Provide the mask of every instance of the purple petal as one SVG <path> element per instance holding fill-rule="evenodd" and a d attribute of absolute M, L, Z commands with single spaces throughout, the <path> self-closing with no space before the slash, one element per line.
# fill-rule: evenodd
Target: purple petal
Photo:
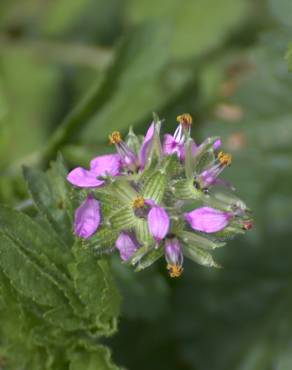
<path fill-rule="evenodd" d="M 229 222 L 232 214 L 215 209 L 208 207 L 202 207 L 189 212 L 184 214 L 184 218 L 190 225 L 194 230 L 210 233 L 216 232 L 221 230 L 225 228 Z"/>
<path fill-rule="evenodd" d="M 67 175 L 67 180 L 72 184 L 79 187 L 86 187 L 84 188 L 97 187 L 103 185 L 104 181 L 100 180 L 98 180 L 96 174 L 81 167 L 78 167 L 74 169 Z"/>
<path fill-rule="evenodd" d="M 141 168 L 144 168 L 146 163 L 147 158 L 152 142 L 154 136 L 155 126 L 153 122 L 148 129 L 143 141 L 142 145 L 140 149 L 139 156 L 139 160 Z"/>
<path fill-rule="evenodd" d="M 200 180 L 202 181 L 204 187 L 206 187 L 214 184 L 216 180 L 216 174 L 214 174 L 214 170 L 213 172 L 211 168 L 211 170 L 206 170 L 202 172 L 200 176 Z"/>
<path fill-rule="evenodd" d="M 120 253 L 120 257 L 123 261 L 127 261 L 133 254 L 137 249 L 138 247 L 138 242 L 126 232 L 121 232 L 118 238 L 115 243 L 116 248 L 118 249 Z"/>
<path fill-rule="evenodd" d="M 163 148 L 163 153 L 166 155 L 170 155 L 174 153 L 176 149 L 177 145 L 177 143 L 172 135 L 168 134 L 166 134 L 164 135 Z"/>
<path fill-rule="evenodd" d="M 166 240 L 164 249 L 165 257 L 166 260 L 168 264 L 173 265 L 179 265 L 181 266 L 183 262 L 183 257 L 181 247 L 179 241 L 175 238 L 171 239 Z"/>
<path fill-rule="evenodd" d="M 221 179 L 218 178 L 214 180 L 213 185 L 217 185 L 226 187 L 233 191 L 235 191 L 236 190 L 234 186 L 228 181 Z"/>
<path fill-rule="evenodd" d="M 169 223 L 170 225 L 169 217 L 165 210 L 162 208 L 157 206 L 153 206 L 148 214 L 148 219 L 147 217 L 149 231 L 150 233 L 157 242 L 161 241 L 167 234 L 169 229 Z"/>
<path fill-rule="evenodd" d="M 99 156 L 91 160 L 90 165 L 90 171 L 95 173 L 96 176 L 103 176 L 107 175 L 116 176 L 119 174 L 121 165 L 121 161 L 119 155 L 117 154 L 109 154 L 107 155 Z"/>
<path fill-rule="evenodd" d="M 173 136 L 169 134 L 165 134 L 164 136 L 163 149 L 163 154 L 168 155 L 170 155 L 176 153 L 178 157 L 180 160 L 184 160 L 185 154 L 184 145 L 183 143 L 179 143 L 175 140 Z"/>
<path fill-rule="evenodd" d="M 192 138 L 191 147 L 191 154 L 194 156 L 196 154 L 198 147 L 198 146 Z"/>
<path fill-rule="evenodd" d="M 220 138 L 216 140 L 213 145 L 213 149 L 215 150 L 219 149 L 219 148 L 221 145 L 221 139 Z"/>
<path fill-rule="evenodd" d="M 74 227 L 74 233 L 78 236 L 86 239 L 93 235 L 97 229 L 100 223 L 101 218 L 100 213 L 100 209 L 99 202 L 91 196 L 89 195 L 83 203 L 77 208 L 75 212 Z"/>

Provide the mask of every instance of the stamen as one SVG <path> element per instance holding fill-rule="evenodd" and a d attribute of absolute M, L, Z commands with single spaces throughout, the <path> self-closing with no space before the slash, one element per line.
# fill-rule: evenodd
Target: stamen
<path fill-rule="evenodd" d="M 167 269 L 169 273 L 170 277 L 175 278 L 180 277 L 181 273 L 182 275 L 183 269 L 181 266 L 173 264 L 168 264 L 167 267 Z"/>
<path fill-rule="evenodd" d="M 229 166 L 231 164 L 232 158 L 231 154 L 227 153 L 225 153 L 221 151 L 222 152 L 219 152 L 217 157 L 219 161 L 222 165 Z"/>
<path fill-rule="evenodd" d="M 143 197 L 142 196 L 138 196 L 133 200 L 132 205 L 132 206 L 135 210 L 136 209 L 144 207 L 145 203 L 145 201 Z"/>
<path fill-rule="evenodd" d="M 113 133 L 109 135 L 109 140 L 110 144 L 118 144 L 120 143 L 122 139 L 121 138 L 120 132 L 116 131 L 113 132 Z"/>
<path fill-rule="evenodd" d="M 186 129 L 190 127 L 192 123 L 192 116 L 190 114 L 186 113 L 185 113 L 183 114 L 182 114 L 178 116 L 177 117 L 177 122 L 182 125 L 182 127 Z"/>

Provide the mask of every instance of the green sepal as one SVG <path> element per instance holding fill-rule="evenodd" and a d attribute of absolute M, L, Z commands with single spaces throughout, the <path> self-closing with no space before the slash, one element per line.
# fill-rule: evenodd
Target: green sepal
<path fill-rule="evenodd" d="M 138 263 L 137 267 L 135 269 L 136 272 L 140 271 L 150 266 L 160 258 L 163 256 L 163 248 L 161 247 L 157 248 L 152 248 L 147 254 L 142 257 Z"/>
<path fill-rule="evenodd" d="M 179 200 L 188 200 L 201 199 L 203 193 L 199 190 L 195 188 L 194 184 L 192 179 L 186 179 L 188 180 L 182 179 L 184 180 L 178 180 L 172 183 L 170 186 L 173 196 Z"/>
<path fill-rule="evenodd" d="M 125 207 L 124 203 L 123 203 L 116 197 L 111 194 L 106 193 L 105 191 L 99 190 L 93 192 L 95 197 L 98 201 L 99 201 L 101 210 L 101 212 L 103 219 L 107 219 L 110 215 L 116 212 L 123 207 Z"/>
<path fill-rule="evenodd" d="M 135 134 L 133 129 L 131 125 L 126 139 L 126 143 L 131 150 L 136 154 L 138 154 L 141 145 L 141 141 L 137 135 Z"/>
<path fill-rule="evenodd" d="M 95 234 L 87 241 L 83 242 L 85 246 L 92 249 L 96 252 L 98 253 L 102 253 L 113 248 L 115 242 L 118 236 L 119 232 L 119 231 L 114 229 L 107 226 L 101 226 Z"/>
<path fill-rule="evenodd" d="M 195 173 L 199 173 L 202 171 L 204 163 L 205 164 L 207 164 L 210 159 L 210 157 L 208 160 L 208 155 L 206 158 L 206 153 L 211 152 L 211 153 L 214 151 L 213 146 L 216 141 L 217 140 L 221 138 L 217 137 L 209 137 L 198 147 L 195 154 L 192 158 L 193 158 L 192 167 Z"/>
<path fill-rule="evenodd" d="M 166 175 L 169 178 L 177 176 L 182 173 L 183 169 L 183 167 L 176 154 L 172 154 L 174 155 L 165 156 L 162 160 L 159 167 L 161 172 L 162 173 Z"/>
<path fill-rule="evenodd" d="M 149 246 L 150 245 L 143 245 L 143 246 L 136 250 L 134 254 L 131 256 L 129 260 L 127 260 L 127 264 L 130 265 L 135 266 L 151 249 Z"/>
<path fill-rule="evenodd" d="M 141 191 L 141 195 L 146 199 L 150 199 L 154 201 L 154 202 L 158 204 L 162 201 L 165 190 L 166 184 L 166 176 L 160 171 L 156 171 L 146 180 Z"/>
<path fill-rule="evenodd" d="M 233 239 L 236 235 L 245 233 L 245 230 L 243 230 L 241 225 L 236 224 L 235 222 L 231 222 L 226 228 L 216 233 L 213 233 L 212 236 L 213 237 L 218 240 L 221 241 L 229 240 Z"/>
<path fill-rule="evenodd" d="M 137 221 L 135 225 L 135 229 L 136 235 L 138 242 L 142 245 L 149 245 L 153 244 L 153 240 L 149 232 L 147 221 L 143 219 L 138 219 L 137 217 Z"/>
<path fill-rule="evenodd" d="M 128 181 L 128 178 L 124 178 L 121 176 L 118 178 L 113 178 L 111 184 L 108 185 L 106 189 L 106 193 L 112 196 L 117 199 L 119 203 L 121 203 L 125 205 L 130 205 L 135 197 L 137 196 L 137 192 L 131 187 Z"/>
<path fill-rule="evenodd" d="M 199 155 L 197 161 L 196 160 L 195 171 L 197 173 L 201 173 L 207 168 L 213 165 L 216 159 L 213 147 L 212 148 L 207 150 Z"/>
<path fill-rule="evenodd" d="M 128 230 L 132 228 L 137 224 L 137 220 L 138 220 L 134 213 L 132 208 L 128 207 L 123 207 L 112 215 L 109 219 L 108 221 L 110 225 L 113 229 L 122 230 Z"/>
<path fill-rule="evenodd" d="M 194 157 L 192 153 L 192 149 L 193 141 L 191 138 L 188 138 L 184 146 L 185 152 L 185 174 L 187 179 L 193 179 L 194 163 Z"/>
<path fill-rule="evenodd" d="M 232 192 L 229 191 L 221 188 L 220 189 L 216 188 L 212 188 L 209 190 L 209 194 L 206 198 L 214 202 L 214 204 L 218 204 L 219 207 L 223 209 L 228 211 L 232 211 L 238 208 L 244 211 L 248 211 L 247 205 L 238 197 Z"/>
<path fill-rule="evenodd" d="M 183 244 L 183 254 L 195 262 L 201 265 L 208 267 L 213 267 L 220 268 L 221 266 L 216 263 L 213 258 L 211 254 L 205 250 L 202 249 L 190 244 Z"/>
<path fill-rule="evenodd" d="M 224 242 L 218 242 L 214 241 L 202 236 L 195 233 L 194 232 L 182 231 L 177 234 L 182 241 L 187 245 L 192 245 L 192 246 L 208 250 L 213 250 L 217 248 L 223 247 L 225 244 Z"/>

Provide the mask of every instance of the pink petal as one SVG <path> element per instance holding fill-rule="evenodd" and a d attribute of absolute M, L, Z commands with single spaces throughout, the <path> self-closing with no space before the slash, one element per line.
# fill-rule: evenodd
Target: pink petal
<path fill-rule="evenodd" d="M 119 155 L 117 154 L 107 154 L 109 155 L 105 155 L 99 156 L 91 160 L 90 165 L 90 171 L 95 173 L 96 176 L 103 176 L 107 175 L 116 176 L 119 174 L 121 165 L 121 161 Z"/>
<path fill-rule="evenodd" d="M 124 261 L 128 260 L 138 248 L 138 244 L 136 240 L 129 235 L 129 234 L 125 232 L 121 232 L 118 238 L 115 243 L 116 248 L 119 250 L 121 259 Z"/>
<path fill-rule="evenodd" d="M 75 212 L 74 225 L 74 233 L 78 236 L 86 239 L 93 235 L 97 229 L 100 223 L 100 209 L 99 202 L 91 196 L 88 196 L 84 202 L 77 208 Z"/>
<path fill-rule="evenodd" d="M 219 148 L 221 145 L 221 139 L 220 138 L 216 140 L 213 145 L 213 149 L 215 150 L 219 149 Z"/>
<path fill-rule="evenodd" d="M 97 187 L 103 185 L 104 181 L 98 180 L 96 174 L 81 167 L 78 167 L 74 169 L 67 175 L 67 180 L 72 184 L 79 187 L 86 187 L 84 188 Z"/>
<path fill-rule="evenodd" d="M 184 218 L 190 225 L 194 230 L 210 233 L 216 232 L 221 230 L 225 228 L 228 224 L 231 217 L 230 213 L 225 212 L 215 209 L 208 207 L 202 207 L 189 212 L 184 214 Z"/>
<path fill-rule="evenodd" d="M 148 214 L 148 219 L 147 217 L 149 231 L 150 233 L 157 242 L 161 241 L 167 234 L 169 229 L 169 223 L 170 225 L 169 217 L 165 210 L 163 208 L 156 206 L 153 206 Z"/>
<path fill-rule="evenodd" d="M 149 151 L 151 147 L 152 140 L 154 136 L 155 126 L 153 122 L 149 127 L 145 136 L 142 144 L 140 149 L 139 156 L 139 160 L 141 168 L 144 168 L 146 163 L 147 157 L 149 153 Z"/>
<path fill-rule="evenodd" d="M 176 150 L 177 145 L 178 145 L 173 136 L 169 134 L 165 134 L 164 136 L 163 147 L 163 153 L 166 155 L 170 155 L 177 151 Z"/>

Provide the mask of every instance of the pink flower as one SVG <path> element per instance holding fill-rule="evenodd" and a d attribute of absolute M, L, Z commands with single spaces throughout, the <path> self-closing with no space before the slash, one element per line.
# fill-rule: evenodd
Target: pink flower
<path fill-rule="evenodd" d="M 90 161 L 90 168 L 91 169 L 87 170 L 81 167 L 78 167 L 72 170 L 67 176 L 67 180 L 72 184 L 79 187 L 85 188 L 98 187 L 104 185 L 104 180 L 100 179 L 100 177 L 109 175 L 110 176 L 116 176 L 120 173 L 121 162 L 119 156 L 116 154 L 111 154 L 107 155 L 99 156 Z"/>
<path fill-rule="evenodd" d="M 184 214 L 184 218 L 190 225 L 193 229 L 199 231 L 208 233 L 212 233 L 217 232 L 225 228 L 228 224 L 232 216 L 230 213 L 222 211 L 208 207 L 202 207 L 194 210 L 190 212 Z"/>
<path fill-rule="evenodd" d="M 74 233 L 79 237 L 86 239 L 92 236 L 96 231 L 99 226 L 101 218 L 100 213 L 100 207 L 99 202 L 90 195 L 89 195 L 81 205 L 77 208 L 75 212 L 74 225 Z"/>

